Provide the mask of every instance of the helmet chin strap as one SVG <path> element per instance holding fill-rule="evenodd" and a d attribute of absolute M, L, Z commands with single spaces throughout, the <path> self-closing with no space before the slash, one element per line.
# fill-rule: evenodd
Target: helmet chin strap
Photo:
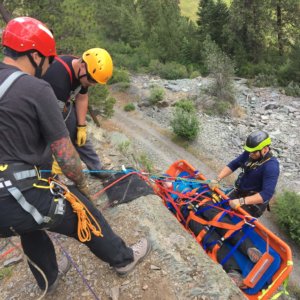
<path fill-rule="evenodd" d="M 87 74 L 86 73 L 82 75 L 80 75 L 81 69 L 80 67 L 79 67 L 77 75 L 77 79 L 80 80 L 82 78 L 87 76 Z"/>
<path fill-rule="evenodd" d="M 31 55 L 30 54 L 32 53 L 27 53 L 27 57 L 28 57 L 35 70 L 35 72 L 34 76 L 38 78 L 41 78 L 42 74 L 42 68 L 45 60 L 45 56 L 41 56 L 41 60 L 38 66 Z"/>

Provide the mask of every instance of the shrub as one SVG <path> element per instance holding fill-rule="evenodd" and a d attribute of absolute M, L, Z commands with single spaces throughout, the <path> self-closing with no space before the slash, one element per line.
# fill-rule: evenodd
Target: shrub
<path fill-rule="evenodd" d="M 163 78 L 170 80 L 178 79 L 183 78 L 187 78 L 188 76 L 188 72 L 186 67 L 176 62 L 169 62 L 163 65 L 162 65 L 159 75 Z"/>
<path fill-rule="evenodd" d="M 285 191 L 277 197 L 275 202 L 273 208 L 277 221 L 290 236 L 293 240 L 300 244 L 300 195 L 294 192 L 289 191 Z"/>
<path fill-rule="evenodd" d="M 275 86 L 273 87 L 278 86 L 278 82 L 276 76 L 272 74 L 265 74 L 261 73 L 256 76 L 255 77 L 253 83 L 254 86 L 260 87 Z"/>
<path fill-rule="evenodd" d="M 151 60 L 148 67 L 148 71 L 149 73 L 154 75 L 158 75 L 162 78 L 171 80 L 176 79 L 182 78 L 186 78 L 188 77 L 188 73 L 187 68 L 179 63 L 175 62 L 168 62 L 165 64 L 161 63 L 159 60 L 153 59 L 155 60 Z"/>
<path fill-rule="evenodd" d="M 164 96 L 165 93 L 163 88 L 157 86 L 153 86 L 150 91 L 150 95 L 149 102 L 153 105 L 154 105 L 163 100 Z"/>
<path fill-rule="evenodd" d="M 128 156 L 130 151 L 130 147 L 131 145 L 130 141 L 124 141 L 119 144 L 118 145 L 118 149 L 124 156 Z"/>
<path fill-rule="evenodd" d="M 124 91 L 128 90 L 129 86 L 130 88 L 130 83 L 128 82 L 121 82 L 119 83 L 118 83 L 117 87 L 119 91 L 124 92 Z"/>
<path fill-rule="evenodd" d="M 125 82 L 129 83 L 130 81 L 129 75 L 128 71 L 127 71 L 123 69 L 115 69 L 113 73 L 113 75 L 111 79 L 109 80 L 109 84 L 112 84 L 120 82 Z"/>
<path fill-rule="evenodd" d="M 210 88 L 211 95 L 215 96 L 220 100 L 230 102 L 228 103 L 234 104 L 235 98 L 234 99 L 233 81 L 234 71 L 234 67 L 233 63 L 227 55 L 221 51 L 217 44 L 208 37 L 204 42 L 204 49 L 205 63 L 208 70 L 211 75 L 214 79 L 214 83 Z"/>
<path fill-rule="evenodd" d="M 289 96 L 298 97 L 300 96 L 300 84 L 298 84 L 292 81 L 292 82 L 289 83 L 287 87 L 285 87 L 285 94 Z"/>
<path fill-rule="evenodd" d="M 161 71 L 163 65 L 159 60 L 155 59 L 154 59 L 150 61 L 148 68 L 149 73 L 153 75 L 159 75 Z"/>
<path fill-rule="evenodd" d="M 193 79 L 199 77 L 201 75 L 199 71 L 195 71 L 191 72 L 191 73 L 189 77 L 191 78 L 189 79 Z"/>
<path fill-rule="evenodd" d="M 103 108 L 103 116 L 106 118 L 110 118 L 112 117 L 114 113 L 114 109 L 113 108 L 116 102 L 116 99 L 113 97 L 108 97 L 105 102 L 105 106 Z"/>
<path fill-rule="evenodd" d="M 223 115 L 227 113 L 231 107 L 231 104 L 225 101 L 217 101 L 214 106 L 216 114 L 221 115 Z"/>
<path fill-rule="evenodd" d="M 173 117 L 170 123 L 175 134 L 180 137 L 190 141 L 194 140 L 197 136 L 199 132 L 200 128 L 199 123 L 196 112 L 190 112 L 186 111 L 180 107 L 176 107 Z"/>
<path fill-rule="evenodd" d="M 154 170 L 154 166 L 153 162 L 146 153 L 141 153 L 136 159 L 138 163 L 140 169 L 144 170 L 150 173 L 152 173 Z"/>
<path fill-rule="evenodd" d="M 134 111 L 135 109 L 135 105 L 133 103 L 129 103 L 124 106 L 124 111 L 128 111 L 126 112 L 130 111 Z"/>
<path fill-rule="evenodd" d="M 107 86 L 103 85 L 97 85 L 92 88 L 89 89 L 89 102 L 96 110 L 100 112 L 101 115 L 105 118 L 110 118 L 113 116 L 114 110 L 113 108 L 115 103 L 116 103 L 116 99 L 112 97 L 109 96 L 109 92 Z"/>
<path fill-rule="evenodd" d="M 175 106 L 184 110 L 184 111 L 192 113 L 196 111 L 195 105 L 193 101 L 188 99 L 183 99 L 179 100 L 179 101 L 175 103 Z"/>

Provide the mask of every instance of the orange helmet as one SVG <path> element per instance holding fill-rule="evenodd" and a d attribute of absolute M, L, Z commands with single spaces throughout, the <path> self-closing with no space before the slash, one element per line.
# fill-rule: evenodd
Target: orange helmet
<path fill-rule="evenodd" d="M 56 56 L 56 47 L 55 40 L 50 30 L 41 22 L 33 18 L 29 17 L 18 17 L 8 22 L 8 23 L 2 34 L 2 45 L 10 48 L 18 52 L 25 52 L 29 50 L 35 50 L 42 54 L 43 56 L 47 57 L 52 56 Z"/>
<path fill-rule="evenodd" d="M 82 56 L 83 61 L 86 63 L 87 67 L 87 71 L 92 78 L 93 79 L 97 82 L 101 84 L 106 84 L 109 79 L 111 78 L 113 70 L 113 64 L 112 59 L 110 55 L 105 49 L 97 48 L 93 48 L 84 52 Z"/>

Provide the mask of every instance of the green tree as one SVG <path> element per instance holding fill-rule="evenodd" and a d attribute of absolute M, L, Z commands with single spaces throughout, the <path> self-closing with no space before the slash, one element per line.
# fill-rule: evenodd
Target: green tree
<path fill-rule="evenodd" d="M 227 42 L 227 38 L 225 34 L 225 30 L 224 29 L 227 24 L 229 20 L 229 10 L 226 4 L 221 0 L 213 1 L 215 0 L 203 0 L 199 2 L 198 14 L 197 12 L 198 18 L 197 23 L 199 27 L 199 33 L 201 37 L 205 37 L 206 35 L 210 35 L 211 39 L 216 42 L 219 47 L 223 49 L 226 47 Z"/>
<path fill-rule="evenodd" d="M 270 28 L 271 13 L 270 8 L 270 0 L 266 0 L 262 1 L 258 0 L 234 0 L 230 8 L 230 23 L 229 30 L 232 34 L 231 37 L 231 45 L 233 54 L 240 55 L 243 60 L 250 61 L 257 64 L 262 58 L 266 43 L 267 35 Z"/>

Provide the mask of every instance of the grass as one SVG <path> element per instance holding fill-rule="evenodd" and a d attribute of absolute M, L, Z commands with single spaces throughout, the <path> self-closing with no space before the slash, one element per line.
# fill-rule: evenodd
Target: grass
<path fill-rule="evenodd" d="M 199 0 L 180 0 L 180 7 L 182 15 L 187 17 L 191 19 L 192 21 L 196 22 L 197 18 L 197 14 L 199 2 Z"/>
<path fill-rule="evenodd" d="M 198 17 L 197 15 L 199 3 L 199 0 L 180 0 L 180 4 L 181 14 L 189 18 L 196 23 Z M 224 0 L 224 1 L 229 7 L 232 1 L 233 0 Z"/>
<path fill-rule="evenodd" d="M 5 279 L 3 278 L 7 277 L 11 276 L 12 272 L 12 267 L 5 267 L 1 269 L 0 270 L 0 280 Z"/>

